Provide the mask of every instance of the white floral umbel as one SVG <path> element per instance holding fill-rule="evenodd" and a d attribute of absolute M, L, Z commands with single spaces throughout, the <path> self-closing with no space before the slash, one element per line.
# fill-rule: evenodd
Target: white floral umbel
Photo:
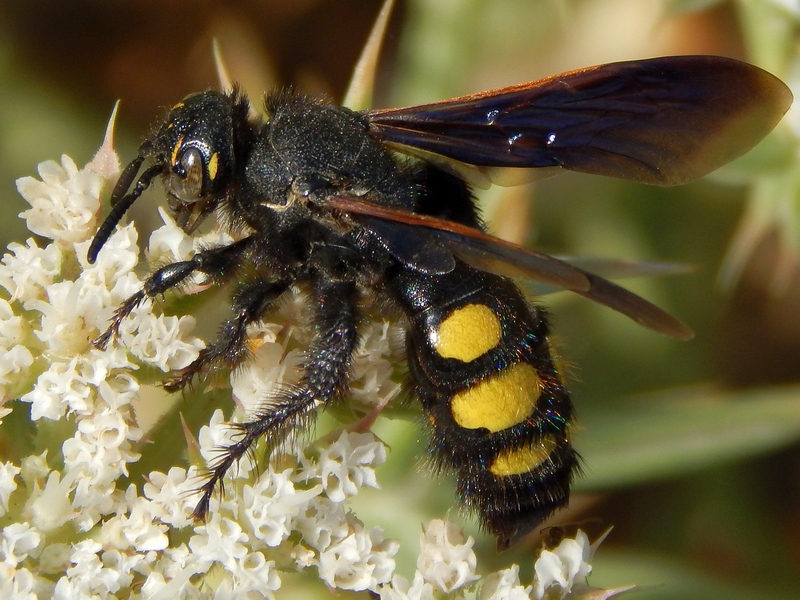
<path fill-rule="evenodd" d="M 517 566 L 480 578 L 472 543 L 453 524 L 435 520 L 424 529 L 416 571 L 409 579 L 394 570 L 398 543 L 386 538 L 380 526 L 363 524 L 348 507 L 348 500 L 365 487 L 378 488 L 375 467 L 386 461 L 386 447 L 370 432 L 343 429 L 306 446 L 291 444 L 258 475 L 246 458 L 221 496 L 213 499 L 209 520 L 200 526 L 190 521 L 203 460 L 187 467 L 176 452 L 157 453 L 164 463 L 145 477 L 128 474 L 150 442 L 160 449 L 180 444 L 193 456 L 213 461 L 215 450 L 233 434 L 218 410 L 196 440 L 173 431 L 166 439 L 145 440 L 148 433 L 137 412 L 162 373 L 187 366 L 205 344 L 193 335 L 194 317 L 165 316 L 146 303 L 125 320 L 118 339 L 102 352 L 91 345 L 122 301 L 139 289 L 137 232 L 132 224 L 118 228 L 92 266 L 85 259 L 89 241 L 97 228 L 102 194 L 117 178 L 120 164 L 112 148 L 111 126 L 97 157 L 80 170 L 69 157 L 39 165 L 40 179 L 22 178 L 17 187 L 32 208 L 22 214 L 32 231 L 53 241 L 42 248 L 33 239 L 10 245 L 0 264 L 0 285 L 8 293 L 0 302 L 0 383 L 3 393 L 0 439 L 7 454 L 0 463 L 0 598 L 270 598 L 281 586 L 283 573 L 300 572 L 319 581 L 320 589 L 369 590 L 387 600 L 411 598 L 527 598 L 608 597 L 620 591 L 593 591 L 585 586 L 592 549 L 583 533 L 542 554 L 535 565 L 536 579 L 527 587 L 520 585 Z M 263 324 L 250 331 L 257 360 L 231 378 L 232 393 L 241 408 L 236 419 L 261 402 L 277 384 L 294 382 L 310 328 Z M 374 323 L 366 325 L 354 368 L 354 394 L 360 404 L 380 406 L 396 391 L 392 363 L 399 360 L 389 324 Z M 147 257 L 154 265 L 189 257 L 196 245 L 163 213 L 165 225 L 150 236 Z M 300 302 L 283 306 L 284 317 L 302 321 Z"/>

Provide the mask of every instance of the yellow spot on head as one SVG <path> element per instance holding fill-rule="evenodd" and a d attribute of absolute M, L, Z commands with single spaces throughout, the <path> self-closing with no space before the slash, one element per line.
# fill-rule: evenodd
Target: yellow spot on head
<path fill-rule="evenodd" d="M 467 362 L 472 361 L 497 346 L 501 339 L 502 333 L 502 326 L 496 313 L 486 305 L 480 304 L 470 304 L 455 310 L 444 319 L 431 337 L 432 344 L 437 353 L 444 358 L 452 358 Z"/>
<path fill-rule="evenodd" d="M 176 142 L 172 150 L 170 161 L 170 166 L 175 165 L 177 161 L 177 157 L 181 149 L 185 136 L 180 136 Z"/>
<path fill-rule="evenodd" d="M 526 363 L 518 363 L 465 390 L 454 395 L 451 404 L 451 412 L 455 421 L 459 426 L 470 429 L 485 428 L 492 432 L 503 430 L 520 422 L 533 413 L 537 401 L 541 393 L 542 383 L 534 367 Z"/>
<path fill-rule="evenodd" d="M 542 439 L 525 446 L 501 451 L 492 463 L 489 469 L 495 476 L 501 477 L 530 472 L 547 460 L 558 446 L 554 434 L 547 434 Z"/>
<path fill-rule="evenodd" d="M 219 158 L 219 154 L 215 152 L 212 155 L 209 161 L 208 168 L 208 172 L 209 176 L 212 181 L 216 179 L 218 168 Z"/>

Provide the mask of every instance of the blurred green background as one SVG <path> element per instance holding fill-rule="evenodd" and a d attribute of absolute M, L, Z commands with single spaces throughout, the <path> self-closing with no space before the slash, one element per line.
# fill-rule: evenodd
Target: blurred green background
<path fill-rule="evenodd" d="M 675 189 L 652 188 L 571 173 L 511 191 L 495 189 L 486 194 L 487 211 L 498 233 L 551 253 L 681 263 L 693 267 L 692 274 L 625 281 L 626 285 L 691 325 L 697 338 L 686 343 L 665 339 L 575 295 L 547 296 L 578 412 L 575 442 L 586 463 L 570 509 L 555 516 L 554 523 L 581 523 L 594 536 L 612 524 L 615 528 L 596 556 L 591 583 L 597 586 L 643 585 L 639 598 L 689 599 L 800 598 L 800 280 L 796 253 L 795 140 L 786 123 L 756 152 L 708 179 Z M 3 243 L 28 237 L 16 214 L 27 207 L 14 188 L 15 178 L 34 174 L 37 163 L 68 153 L 82 166 L 99 146 L 114 101 L 122 99 L 116 143 L 124 160 L 131 158 L 139 141 L 167 107 L 190 92 L 217 86 L 210 41 L 216 37 L 234 78 L 255 96 L 271 86 L 286 84 L 340 98 L 380 4 L 377 0 L 103 2 L 7 1 L 0 3 L 0 190 L 6 211 L 0 227 Z M 593 64 L 671 54 L 711 53 L 752 61 L 786 79 L 793 77 L 798 16 L 769 2 L 661 2 L 654 0 L 405 0 L 395 6 L 375 96 L 379 107 L 412 104 L 513 84 Z M 415 426 L 382 420 L 376 429 L 393 449 L 381 475 L 385 490 L 364 492 L 356 502 L 359 516 L 406 541 L 400 571 L 411 576 L 419 523 L 447 514 L 453 498 L 450 483 L 431 479 L 418 466 L 424 445 Z M 523 582 L 529 581 L 537 538 L 498 556 L 492 541 L 454 511 L 450 514 L 476 538 L 482 572 L 521 562 Z M 136 207 L 142 220 L 155 217 L 158 190 Z M 717 280 L 724 263 L 735 276 L 723 287 Z"/>

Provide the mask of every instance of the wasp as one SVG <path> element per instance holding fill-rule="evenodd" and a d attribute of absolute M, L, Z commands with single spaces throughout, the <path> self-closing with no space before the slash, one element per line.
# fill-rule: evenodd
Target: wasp
<path fill-rule="evenodd" d="M 778 78 L 750 64 L 714 56 L 677 56 L 601 65 L 511 87 L 419 106 L 356 112 L 319 98 L 281 90 L 265 96 L 266 118 L 250 116 L 250 102 L 240 90 L 196 92 L 175 105 L 122 173 L 111 195 L 112 208 L 89 247 L 88 260 L 93 263 L 123 215 L 156 177 L 162 178 L 170 211 L 187 234 L 212 214 L 235 242 L 198 251 L 192 258 L 159 268 L 119 309 L 95 345 L 104 347 L 134 308 L 200 274 L 212 285 L 238 280 L 229 318 L 194 363 L 164 382 L 168 390 L 181 390 L 196 377 L 220 369 L 234 369 L 248 358 L 246 327 L 260 321 L 279 298 L 295 286 L 308 290 L 315 317 L 315 333 L 304 363 L 300 386 L 269 396 L 249 421 L 236 425 L 239 435 L 210 466 L 194 516 L 205 518 L 213 492 L 228 470 L 263 436 L 272 448 L 294 428 L 308 422 L 316 411 L 344 398 L 359 328 L 361 299 L 372 298 L 405 324 L 409 388 L 426 413 L 431 455 L 439 470 L 455 473 L 458 502 L 476 515 L 504 550 L 565 504 L 579 461 L 569 437 L 574 408 L 551 350 L 546 309 L 528 299 L 515 282 L 521 277 L 558 286 L 607 306 L 660 333 L 684 340 L 693 335 L 686 325 L 622 287 L 554 257 L 505 242 L 488 234 L 468 181 L 497 181 L 524 169 L 571 170 L 659 185 L 678 185 L 704 175 L 746 152 L 772 130 L 793 101 L 790 91 Z"/>

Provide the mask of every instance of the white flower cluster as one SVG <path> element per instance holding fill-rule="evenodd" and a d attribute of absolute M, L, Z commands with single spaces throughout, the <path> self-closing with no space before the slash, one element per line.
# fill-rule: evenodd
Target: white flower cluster
<path fill-rule="evenodd" d="M 589 561 L 602 539 L 591 546 L 586 535 L 580 529 L 574 538 L 566 538 L 553 550 L 542 550 L 534 565 L 535 575 L 532 585 L 524 586 L 520 583 L 518 565 L 481 577 L 476 576 L 476 556 L 472 549 L 473 538 L 465 540 L 462 532 L 452 522 L 433 520 L 420 536 L 420 553 L 417 560 L 417 570 L 412 581 L 398 574 L 394 575 L 391 584 L 380 588 L 380 600 L 433 600 L 438 597 L 465 600 L 560 600 L 566 599 L 605 600 L 629 591 L 632 587 L 605 590 L 589 587 L 586 582 L 591 569 Z"/>
<path fill-rule="evenodd" d="M 208 522 L 195 525 L 191 520 L 203 461 L 213 461 L 220 446 L 230 442 L 233 431 L 218 409 L 195 441 L 189 434 L 174 451 L 175 435 L 145 444 L 148 431 L 142 424 L 143 400 L 156 392 L 157 373 L 183 368 L 196 358 L 204 343 L 193 336 L 194 318 L 158 315 L 146 302 L 121 324 L 118 341 L 101 351 L 91 345 L 122 301 L 139 289 L 137 232 L 131 225 L 118 228 L 92 266 L 85 259 L 90 236 L 96 231 L 101 193 L 120 172 L 109 134 L 96 158 L 81 170 L 68 157 L 39 166 L 40 180 L 24 177 L 17 186 L 33 208 L 23 214 L 32 230 L 55 241 L 42 248 L 33 240 L 10 245 L 0 264 L 0 285 L 8 294 L 0 303 L 0 383 L 5 401 L 0 407 L 4 442 L 18 454 L 0 465 L 0 515 L 6 525 L 0 531 L 0 598 L 272 598 L 285 573 L 305 572 L 332 589 L 370 591 L 387 600 L 426 598 L 564 598 L 585 583 L 590 552 L 585 536 L 570 540 L 538 559 L 534 585 L 521 587 L 516 567 L 479 579 L 472 543 L 453 524 L 434 520 L 423 532 L 416 572 L 410 581 L 396 571 L 397 542 L 386 538 L 380 527 L 364 525 L 348 508 L 348 500 L 365 488 L 378 488 L 375 468 L 386 460 L 386 447 L 369 432 L 341 430 L 304 448 L 287 442 L 256 478 L 251 457 L 244 458 L 221 496 L 213 498 Z M 243 417 L 279 386 L 297 383 L 311 328 L 303 326 L 303 304 L 300 298 L 281 307 L 283 325 L 262 324 L 250 329 L 254 363 L 231 374 L 232 390 Z M 354 366 L 354 395 L 366 406 L 382 406 L 399 388 L 392 379 L 394 354 L 402 349 L 395 327 L 375 322 L 364 327 Z M 151 236 L 146 255 L 152 263 L 187 259 L 197 246 L 162 212 L 165 225 Z M 152 447 L 161 470 L 137 471 L 142 454 Z M 195 465 L 183 469 L 173 462 L 187 447 Z M 18 427 L 24 418 L 26 403 L 30 408 L 27 427 Z"/>

